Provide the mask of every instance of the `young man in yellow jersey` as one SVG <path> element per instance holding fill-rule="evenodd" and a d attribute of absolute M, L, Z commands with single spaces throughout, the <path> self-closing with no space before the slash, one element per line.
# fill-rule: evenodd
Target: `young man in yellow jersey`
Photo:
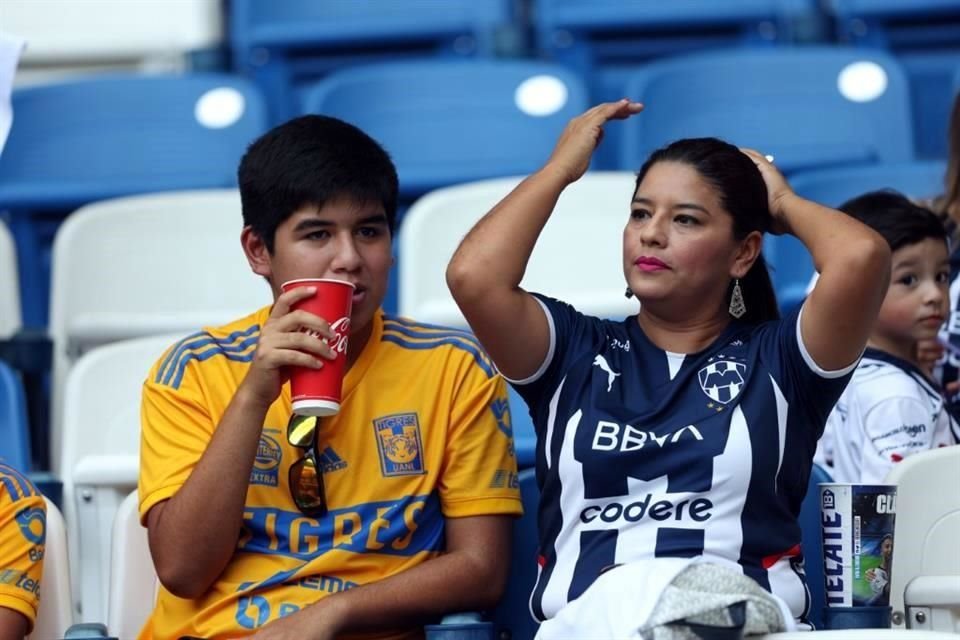
<path fill-rule="evenodd" d="M 42 495 L 24 475 L 0 460 L 0 640 L 22 640 L 32 629 L 36 620 L 45 546 L 46 507 Z"/>
<path fill-rule="evenodd" d="M 252 270 L 270 283 L 275 303 L 223 327 L 205 329 L 173 345 L 152 368 L 143 390 L 140 507 L 162 589 L 141 638 L 238 637 L 254 634 L 256 638 L 421 637 L 422 625 L 448 612 L 489 608 L 499 600 L 507 574 L 511 520 L 521 512 L 505 384 L 471 334 L 386 315 L 379 308 L 387 287 L 397 195 L 396 169 L 383 149 L 359 129 L 333 118 L 306 115 L 275 128 L 251 145 L 238 170 L 244 221 L 241 242 Z M 327 320 L 290 307 L 314 292 L 304 287 L 282 294 L 280 283 L 299 278 L 334 278 L 355 283 L 342 407 L 336 416 L 293 423 L 288 375 L 291 366 L 317 367 L 333 355 L 322 338 L 332 336 Z"/>

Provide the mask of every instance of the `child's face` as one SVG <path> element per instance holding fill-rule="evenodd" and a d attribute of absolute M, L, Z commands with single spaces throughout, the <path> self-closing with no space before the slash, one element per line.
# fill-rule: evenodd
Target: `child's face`
<path fill-rule="evenodd" d="M 920 242 L 904 246 L 893 252 L 891 282 L 874 328 L 874 334 L 888 341 L 900 344 L 935 338 L 946 316 L 948 307 L 949 265 L 945 240 L 934 238 L 927 238 Z"/>

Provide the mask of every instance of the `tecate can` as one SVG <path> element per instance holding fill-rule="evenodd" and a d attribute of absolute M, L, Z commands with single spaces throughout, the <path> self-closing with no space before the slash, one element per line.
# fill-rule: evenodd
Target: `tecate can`
<path fill-rule="evenodd" d="M 833 483 L 821 483 L 820 487 L 821 515 L 826 605 L 830 607 L 888 606 L 889 602 L 896 503 L 896 485 L 864 485 Z"/>

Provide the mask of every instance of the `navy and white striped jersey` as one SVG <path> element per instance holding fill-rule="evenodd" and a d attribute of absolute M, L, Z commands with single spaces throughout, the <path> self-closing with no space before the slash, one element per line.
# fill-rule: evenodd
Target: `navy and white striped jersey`
<path fill-rule="evenodd" d="M 955 444 L 960 433 L 960 428 L 950 416 L 940 389 L 916 366 L 885 352 L 868 348 L 845 391 L 828 419 L 827 428 L 833 443 L 833 477 L 835 481 L 869 484 L 882 483 L 893 466 L 907 456 L 937 447 Z"/>
<path fill-rule="evenodd" d="M 829 412 L 846 385 L 854 366 L 833 373 L 820 370 L 799 340 L 799 310 L 781 321 L 752 325 L 733 322 L 711 346 L 696 354 L 673 354 L 656 347 L 642 331 L 635 316 L 616 322 L 585 316 L 566 304 L 537 294 L 550 322 L 550 350 L 544 363 L 530 379 L 512 382 L 529 405 L 537 434 L 537 476 L 540 487 L 540 574 L 531 599 L 531 613 L 541 621 L 554 616 L 563 605 L 582 594 L 606 566 L 654 557 L 707 557 L 737 563 L 744 573 L 785 600 L 796 617 L 803 618 L 809 601 L 803 578 L 798 515 L 807 486 L 813 453 Z"/>
<path fill-rule="evenodd" d="M 944 354 L 935 370 L 935 376 L 943 387 L 960 379 L 960 272 L 957 267 L 960 262 L 960 251 L 955 251 L 951 256 L 952 279 L 949 289 L 950 312 L 946 321 L 940 331 L 939 338 L 944 345 Z M 947 408 L 955 420 L 960 420 L 960 393 L 954 393 L 947 398 Z"/>

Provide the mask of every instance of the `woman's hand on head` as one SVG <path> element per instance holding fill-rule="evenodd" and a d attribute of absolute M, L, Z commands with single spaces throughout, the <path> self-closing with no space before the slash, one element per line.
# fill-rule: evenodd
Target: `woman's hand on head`
<path fill-rule="evenodd" d="M 603 103 L 596 106 L 570 121 L 561 135 L 545 167 L 559 172 L 569 184 L 579 179 L 586 171 L 593 153 L 603 137 L 603 127 L 609 120 L 622 120 L 638 113 L 643 109 L 643 105 L 625 98 L 617 102 Z"/>
<path fill-rule="evenodd" d="M 773 220 L 770 232 L 777 235 L 789 232 L 789 226 L 786 222 L 784 211 L 784 202 L 793 192 L 786 180 L 780 172 L 766 156 L 755 150 L 746 148 L 739 149 L 752 160 L 760 172 L 766 186 L 768 194 L 768 205 Z"/>

